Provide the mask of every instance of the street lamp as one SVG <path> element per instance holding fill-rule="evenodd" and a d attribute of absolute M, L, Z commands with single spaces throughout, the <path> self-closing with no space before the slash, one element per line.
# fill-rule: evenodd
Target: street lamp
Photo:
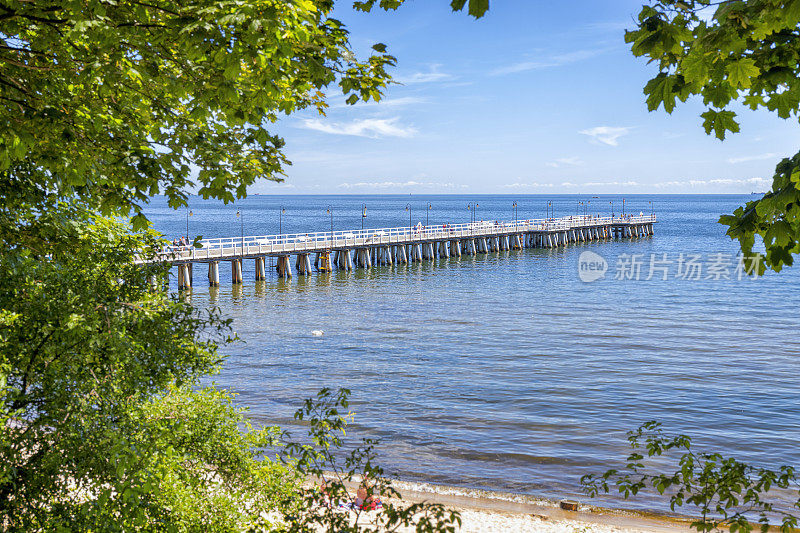
<path fill-rule="evenodd" d="M 589 214 L 589 204 L 592 202 L 588 201 L 587 201 L 584 206 L 584 221 L 587 217 L 588 212 Z"/>
<path fill-rule="evenodd" d="M 650 204 L 651 210 L 651 219 L 655 218 L 654 217 L 654 210 L 653 206 L 652 201 L 647 202 Z"/>
<path fill-rule="evenodd" d="M 330 240 L 331 244 L 329 250 L 332 249 L 334 236 L 333 233 L 333 211 L 331 206 L 329 205 L 327 209 L 326 213 L 330 215 Z"/>
<path fill-rule="evenodd" d="M 286 211 L 285 209 L 282 205 L 279 210 L 279 236 L 283 235 L 282 234 L 282 216 Z"/>
<path fill-rule="evenodd" d="M 623 219 L 625 215 L 625 202 L 626 202 L 625 198 L 623 198 L 622 203 L 622 215 Z"/>
<path fill-rule="evenodd" d="M 238 208 L 236 214 L 237 218 L 240 218 L 241 235 L 241 239 L 242 255 L 244 254 L 244 247 L 243 226 L 243 214 Z"/>
<path fill-rule="evenodd" d="M 361 226 L 362 232 L 364 228 L 364 222 L 366 218 L 367 214 L 367 208 L 366 204 L 362 204 Z"/>
<path fill-rule="evenodd" d="M 429 223 L 429 212 L 432 208 L 432 206 L 430 203 L 427 205 L 426 214 L 426 228 L 428 227 Z"/>
<path fill-rule="evenodd" d="M 610 201 L 611 213 L 611 217 L 613 220 L 614 214 L 613 205 L 613 201 Z"/>
<path fill-rule="evenodd" d="M 186 222 L 186 234 L 187 244 L 189 240 L 189 217 L 193 216 L 193 212 L 187 208 L 189 207 L 187 205 Z"/>
<path fill-rule="evenodd" d="M 470 222 L 477 222 L 477 207 L 480 205 L 477 203 L 473 204 L 472 203 L 468 204 L 467 208 L 470 212 L 471 216 L 471 218 Z"/>
<path fill-rule="evenodd" d="M 409 238 L 411 238 L 412 232 L 412 208 L 410 203 L 405 206 L 405 210 L 408 211 L 409 215 Z"/>
<path fill-rule="evenodd" d="M 513 210 L 513 216 L 514 222 L 516 225 L 517 217 L 517 209 L 518 205 L 517 202 L 513 202 L 512 206 Z"/>

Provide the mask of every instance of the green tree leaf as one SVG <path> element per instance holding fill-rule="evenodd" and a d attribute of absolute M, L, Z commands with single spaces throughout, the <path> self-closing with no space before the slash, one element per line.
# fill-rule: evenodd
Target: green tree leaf
<path fill-rule="evenodd" d="M 708 135 L 713 131 L 716 137 L 721 140 L 725 140 L 726 132 L 730 131 L 735 133 L 739 132 L 739 125 L 733 118 L 737 115 L 731 111 L 721 111 L 709 110 L 701 114 L 701 117 L 704 118 L 703 126 Z"/>
<path fill-rule="evenodd" d="M 752 84 L 752 79 L 757 77 L 760 72 L 759 68 L 755 66 L 755 60 L 745 58 L 730 62 L 724 69 L 728 75 L 728 81 L 732 86 L 744 89 L 749 88 Z"/>

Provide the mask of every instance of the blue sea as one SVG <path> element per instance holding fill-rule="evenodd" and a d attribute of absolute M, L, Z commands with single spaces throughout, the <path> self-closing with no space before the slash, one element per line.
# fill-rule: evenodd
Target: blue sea
<path fill-rule="evenodd" d="M 216 305 L 231 319 L 241 341 L 224 349 L 230 355 L 216 383 L 235 390 L 257 424 L 278 424 L 298 435 L 304 431 L 291 417 L 302 401 L 324 387 L 351 388 L 355 420 L 349 436 L 380 438 L 379 459 L 388 475 L 405 480 L 550 498 L 577 497 L 586 502 L 577 483 L 582 475 L 621 465 L 628 452 L 626 433 L 648 420 L 659 420 L 667 432 L 689 434 L 700 449 L 721 452 L 761 466 L 800 465 L 800 339 L 797 335 L 798 267 L 755 280 L 739 274 L 736 247 L 717 220 L 755 196 L 625 196 L 625 213 L 656 213 L 655 236 L 634 240 L 574 244 L 556 249 L 529 249 L 322 275 L 281 280 L 271 269 L 266 282 L 254 282 L 254 265 L 246 261 L 243 286 L 231 286 L 229 265 L 220 265 L 221 288 L 209 289 L 202 265 L 195 266 L 191 303 L 199 308 Z M 155 198 L 146 214 L 171 240 L 187 232 L 209 238 L 319 231 L 407 226 L 410 221 L 431 224 L 470 222 L 474 203 L 478 220 L 544 219 L 551 207 L 555 216 L 622 213 L 623 196 L 420 196 L 269 196 L 251 196 L 233 205 L 190 198 L 190 210 L 169 210 L 163 198 Z M 605 277 L 587 284 L 578 277 L 579 258 L 585 250 L 597 253 L 609 264 Z M 619 507 L 661 509 L 664 503 L 650 497 L 625 502 L 613 497 L 596 502 Z"/>

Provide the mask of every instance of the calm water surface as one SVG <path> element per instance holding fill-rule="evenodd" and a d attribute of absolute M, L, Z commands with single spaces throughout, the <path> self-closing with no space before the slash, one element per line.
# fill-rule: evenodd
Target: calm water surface
<path fill-rule="evenodd" d="M 654 237 L 631 242 L 577 244 L 555 250 L 525 250 L 310 277 L 283 282 L 271 271 L 266 282 L 254 283 L 252 262 L 245 263 L 245 285 L 232 288 L 228 264 L 220 264 L 221 288 L 209 290 L 202 266 L 196 266 L 191 301 L 197 306 L 219 305 L 243 341 L 227 349 L 230 356 L 216 383 L 234 388 L 257 422 L 293 428 L 292 413 L 321 386 L 351 388 L 357 436 L 381 438 L 380 459 L 390 475 L 406 479 L 555 498 L 579 494 L 578 478 L 617 464 L 627 453 L 625 433 L 647 420 L 659 419 L 669 431 L 690 433 L 700 446 L 763 465 L 800 464 L 800 340 L 797 335 L 798 268 L 757 280 L 675 280 L 676 264 L 671 265 L 670 279 L 645 281 L 651 253 L 675 262 L 681 254 L 736 253 L 736 249 L 716 219 L 748 200 L 750 196 L 657 196 L 627 198 L 626 212 L 655 212 L 659 218 Z M 519 218 L 542 218 L 551 200 L 557 216 L 575 215 L 579 201 L 591 201 L 589 213 L 621 212 L 621 197 L 557 196 L 301 196 L 253 196 L 234 206 L 192 200 L 189 233 L 213 237 L 278 233 L 278 210 L 283 205 L 282 232 L 328 231 L 331 221 L 325 210 L 332 206 L 334 229 L 360 228 L 362 203 L 367 205 L 366 228 L 408 225 L 410 204 L 412 221 L 430 222 L 469 222 L 468 202 L 478 202 L 478 219 L 511 219 L 513 201 L 519 202 Z M 156 227 L 172 238 L 185 233 L 186 211 L 172 211 L 158 198 L 148 211 Z M 578 257 L 583 250 L 596 251 L 610 263 L 606 279 L 584 284 L 577 277 Z M 642 280 L 614 280 L 615 267 L 619 254 L 643 254 Z M 642 500 L 624 506 L 659 507 L 655 501 Z M 311 336 L 311 330 L 324 330 L 323 337 Z"/>

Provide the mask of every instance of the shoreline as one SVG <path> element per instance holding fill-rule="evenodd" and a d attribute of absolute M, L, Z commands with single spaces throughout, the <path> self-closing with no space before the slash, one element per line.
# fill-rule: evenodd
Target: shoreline
<path fill-rule="evenodd" d="M 391 484 L 401 495 L 399 502 L 409 504 L 423 502 L 441 504 L 447 508 L 459 511 L 462 518 L 462 526 L 457 531 L 464 533 L 519 531 L 524 532 L 549 532 L 568 531 L 592 533 L 646 532 L 661 533 L 680 531 L 694 531 L 690 526 L 692 519 L 687 517 L 663 515 L 652 512 L 609 508 L 580 503 L 576 512 L 562 509 L 557 501 L 520 494 L 497 492 L 391 479 Z M 349 490 L 354 491 L 358 487 L 358 482 L 346 483 Z"/>
<path fill-rule="evenodd" d="M 536 498 L 531 501 L 521 495 L 497 493 L 493 495 L 488 491 L 481 491 L 481 495 L 461 493 L 455 488 L 442 487 L 445 491 L 422 490 L 402 481 L 393 481 L 391 485 L 399 491 L 404 501 L 415 503 L 424 501 L 441 504 L 461 512 L 463 523 L 460 531 L 466 532 L 479 531 L 540 531 L 581 530 L 602 531 L 644 531 L 651 532 L 692 531 L 689 525 L 692 519 L 658 515 L 653 513 L 599 507 L 581 503 L 576 512 L 560 509 L 559 503 Z"/>

